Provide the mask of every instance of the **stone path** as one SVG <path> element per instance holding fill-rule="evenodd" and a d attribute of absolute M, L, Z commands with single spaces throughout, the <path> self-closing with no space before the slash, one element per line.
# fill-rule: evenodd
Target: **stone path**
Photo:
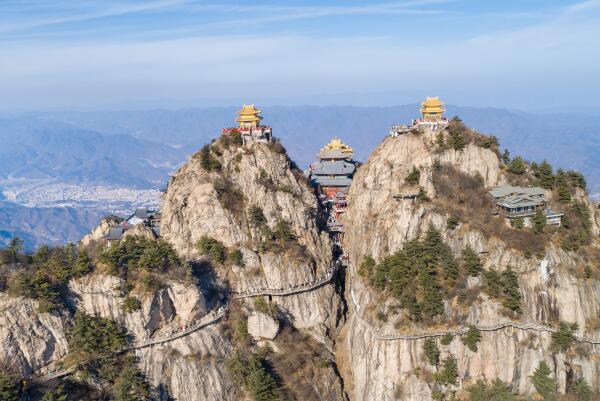
<path fill-rule="evenodd" d="M 116 354 L 137 350 L 157 345 L 161 345 L 187 336 L 198 330 L 215 323 L 225 316 L 229 309 L 229 303 L 214 309 L 207 314 L 201 317 L 197 322 L 181 331 L 173 332 L 166 337 L 136 342 L 131 346 L 122 349 L 116 352 Z M 313 290 L 331 281 L 335 274 L 342 265 L 338 260 L 329 267 L 325 275 L 311 282 L 283 289 L 272 289 L 266 288 L 249 291 L 240 292 L 234 291 L 233 300 L 269 295 L 278 296 L 286 296 Z M 38 381 L 47 381 L 68 376 L 74 373 L 77 368 L 73 367 L 71 368 L 52 371 L 35 379 Z"/>
<path fill-rule="evenodd" d="M 367 326 L 373 333 L 376 339 L 380 341 L 411 340 L 440 337 L 447 335 L 463 335 L 467 333 L 470 328 L 462 326 L 457 328 L 440 331 L 424 331 L 413 333 L 382 333 L 379 329 L 374 327 L 362 314 L 360 306 L 356 300 L 352 284 L 352 273 L 350 270 L 350 293 L 356 316 L 360 322 Z M 496 331 L 511 327 L 522 330 L 529 330 L 539 332 L 557 333 L 558 329 L 535 322 L 523 322 L 505 321 L 492 326 L 480 325 L 474 325 L 480 332 L 489 332 Z M 573 337 L 575 341 L 595 345 L 600 345 L 600 340 L 586 336 L 574 335 Z"/>

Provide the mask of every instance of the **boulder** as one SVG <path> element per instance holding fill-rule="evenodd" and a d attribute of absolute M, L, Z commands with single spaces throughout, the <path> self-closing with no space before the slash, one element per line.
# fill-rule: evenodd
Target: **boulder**
<path fill-rule="evenodd" d="M 248 317 L 248 332 L 253 338 L 258 339 L 267 339 L 272 340 L 277 336 L 279 329 L 279 322 L 275 319 L 268 315 L 260 312 L 253 312 L 253 314 Z"/>

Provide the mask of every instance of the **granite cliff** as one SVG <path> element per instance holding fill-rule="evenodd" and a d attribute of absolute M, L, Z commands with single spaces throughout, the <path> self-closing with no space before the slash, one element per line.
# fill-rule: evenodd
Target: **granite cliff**
<path fill-rule="evenodd" d="M 69 360 L 69 334 L 77 312 L 107 318 L 125 328 L 131 339 L 127 347 L 150 386 L 154 398 L 192 401 L 209 400 L 286 399 L 335 401 L 469 399 L 466 390 L 480 380 L 488 384 L 499 378 L 514 394 L 533 395 L 537 391 L 530 377 L 542 360 L 550 367 L 559 394 L 570 392 L 582 377 L 596 392 L 600 387 L 600 272 L 598 268 L 598 217 L 581 188 L 573 188 L 572 202 L 558 202 L 556 189 L 546 193 L 552 202 L 569 210 L 570 229 L 547 228 L 535 235 L 530 229 L 508 227 L 500 216 L 490 215 L 485 195 L 490 187 L 507 184 L 527 184 L 536 181 L 530 165 L 523 174 L 512 174 L 508 162 L 501 159 L 495 141 L 462 127 L 463 142 L 453 145 L 457 127 L 423 128 L 385 139 L 358 170 L 351 187 L 341 250 L 331 240 L 312 188 L 277 141 L 242 144 L 234 137 L 221 137 L 192 156 L 172 177 L 163 203 L 160 241 L 147 234 L 142 227 L 129 231 L 120 244 L 145 243 L 149 248 L 171 246 L 183 260 L 177 271 L 152 272 L 156 281 L 149 286 L 132 262 L 119 262 L 111 269 L 104 260 L 94 262 L 94 270 L 69 278 L 64 293 L 64 304 L 49 313 L 40 308 L 40 301 L 7 290 L 0 294 L 0 364 L 20 376 L 55 381 L 73 374 L 64 362 Z M 397 252 L 433 237 L 456 269 L 456 278 L 441 280 L 434 287 L 440 294 L 440 309 L 427 315 L 422 299 L 428 295 L 419 287 L 410 300 L 399 298 L 384 267 L 403 259 Z M 108 251 L 102 238 L 114 223 L 105 221 L 81 242 L 92 255 Z M 518 303 L 509 304 L 499 294 L 492 277 L 515 277 Z M 277 387 L 269 399 L 257 397 L 255 380 Z M 475 256 L 479 271 L 465 273 L 465 248 Z M 450 357 L 456 362 L 454 380 L 440 379 Z M 563 347 L 557 348 L 557 333 L 563 322 L 570 328 Z M 438 350 L 437 362 L 428 361 L 431 346 Z M 572 239 L 575 230 L 584 230 L 589 237 Z M 97 390 L 103 387 L 92 380 L 77 376 Z M 590 213 L 590 227 L 583 223 L 584 209 Z M 258 374 L 244 370 L 247 366 L 260 367 Z M 422 280 L 419 272 L 403 281 Z M 411 310 L 411 302 L 419 304 L 421 311 Z M 364 268 L 367 257 L 373 262 L 370 268 Z M 584 206 L 573 212 L 572 203 Z M 140 301 L 132 308 L 131 299 Z"/>

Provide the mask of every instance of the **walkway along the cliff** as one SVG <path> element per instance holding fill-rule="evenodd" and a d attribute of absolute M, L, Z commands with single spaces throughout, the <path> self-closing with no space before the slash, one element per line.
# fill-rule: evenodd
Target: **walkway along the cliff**
<path fill-rule="evenodd" d="M 356 300 L 352 286 L 352 276 L 351 269 L 349 269 L 350 285 L 350 291 L 354 312 L 353 316 L 374 333 L 374 337 L 380 341 L 413 340 L 440 337 L 447 335 L 463 335 L 468 332 L 468 328 L 462 327 L 440 331 L 427 331 L 415 333 L 382 333 L 363 316 L 360 306 Z M 240 292 L 234 290 L 232 300 L 271 295 L 276 296 L 287 296 L 314 290 L 330 282 L 338 271 L 343 265 L 341 260 L 336 260 L 322 277 L 318 278 L 311 282 L 284 289 L 270 289 L 266 288 Z M 122 353 L 164 344 L 187 336 L 222 319 L 227 313 L 229 309 L 229 303 L 218 307 L 202 317 L 194 324 L 181 331 L 175 332 L 166 337 L 138 342 L 129 347 L 121 349 L 116 353 Z M 491 326 L 475 326 L 479 331 L 488 332 L 511 328 L 540 332 L 557 333 L 558 329 L 533 322 L 521 322 L 507 321 Z M 38 381 L 46 381 L 71 375 L 75 372 L 76 367 L 49 372 L 37 378 Z M 582 336 L 574 335 L 574 341 L 595 345 L 600 345 L 600 340 Z"/>
<path fill-rule="evenodd" d="M 232 300 L 242 299 L 263 296 L 287 296 L 314 290 L 330 282 L 333 278 L 338 270 L 342 267 L 342 263 L 338 260 L 331 264 L 324 275 L 310 282 L 293 286 L 286 288 L 272 289 L 266 288 L 243 291 L 233 290 Z M 202 317 L 194 324 L 179 331 L 173 332 L 166 337 L 137 342 L 130 346 L 117 351 L 118 354 L 164 344 L 187 336 L 196 331 L 217 322 L 225 316 L 229 309 L 229 303 L 214 309 Z M 71 375 L 75 372 L 76 367 L 72 367 L 67 369 L 53 370 L 44 375 L 38 377 L 37 381 L 46 381 Z M 44 369 L 48 365 L 39 369 Z"/>
<path fill-rule="evenodd" d="M 352 285 L 353 276 L 352 269 L 348 269 L 350 280 L 350 295 L 354 309 L 356 319 L 373 332 L 376 339 L 380 341 L 409 340 L 415 340 L 429 338 L 442 337 L 446 335 L 465 335 L 470 328 L 462 326 L 458 328 L 439 331 L 426 331 L 415 333 L 381 333 L 379 329 L 375 328 L 362 314 L 361 308 L 356 299 Z M 492 326 L 478 325 L 474 325 L 479 331 L 486 332 L 497 331 L 508 327 L 524 330 L 529 330 L 539 332 L 557 333 L 558 329 L 540 324 L 536 322 L 523 322 L 505 321 Z M 573 335 L 574 341 L 596 345 L 600 345 L 600 339 L 595 339 L 585 336 Z"/>

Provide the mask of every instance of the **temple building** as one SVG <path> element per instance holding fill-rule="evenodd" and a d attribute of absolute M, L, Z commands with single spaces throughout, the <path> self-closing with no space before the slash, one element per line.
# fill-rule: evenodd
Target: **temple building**
<path fill-rule="evenodd" d="M 224 135 L 230 135 L 235 132 L 239 132 L 241 134 L 244 144 L 257 141 L 260 142 L 269 142 L 272 138 L 272 130 L 270 126 L 261 125 L 262 116 L 260 116 L 261 110 L 254 107 L 254 104 L 250 105 L 246 105 L 244 104 L 241 109 L 235 113 L 239 115 L 235 120 L 239 125 L 237 127 L 223 128 L 221 133 Z"/>
<path fill-rule="evenodd" d="M 425 101 L 421 103 L 422 121 L 427 122 L 438 122 L 444 120 L 443 114 L 445 111 L 444 107 L 444 103 L 440 101 L 439 97 L 427 97 Z"/>
<path fill-rule="evenodd" d="M 421 103 L 421 118 L 411 120 L 410 124 L 398 124 L 391 127 L 389 132 L 390 136 L 396 137 L 423 128 L 427 128 L 435 130 L 442 130 L 448 124 L 448 120 L 444 115 L 445 111 L 443 102 L 437 97 L 427 97 L 425 101 Z"/>
<path fill-rule="evenodd" d="M 329 215 L 328 226 L 332 232 L 343 232 L 342 216 L 347 210 L 347 195 L 354 174 L 356 170 L 356 162 L 352 160 L 354 153 L 352 148 L 345 144 L 338 138 L 333 138 L 330 142 L 322 148 L 317 156 L 319 160 L 311 165 L 309 170 L 310 180 L 311 184 L 316 188 L 317 194 L 322 205 Z"/>

